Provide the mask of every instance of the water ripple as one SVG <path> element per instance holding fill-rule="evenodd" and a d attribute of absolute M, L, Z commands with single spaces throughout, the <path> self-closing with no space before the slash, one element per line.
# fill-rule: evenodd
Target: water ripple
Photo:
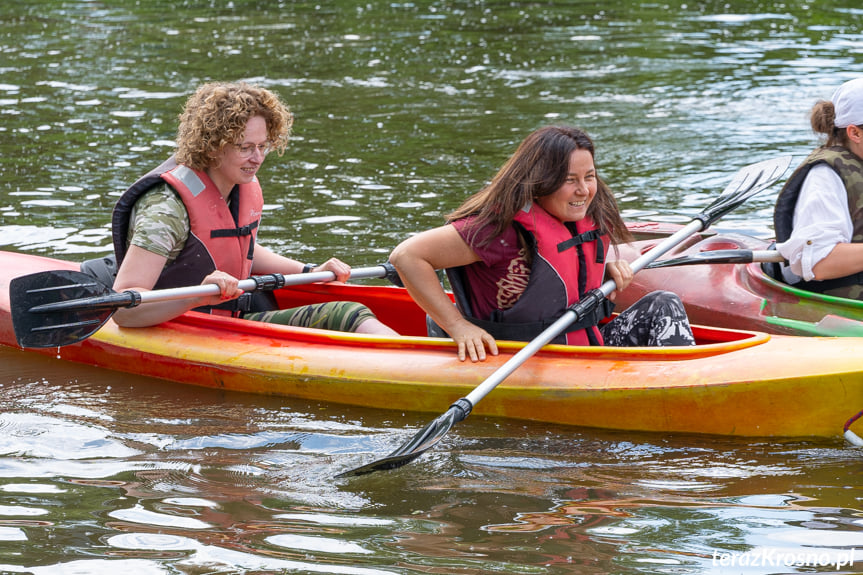
<path fill-rule="evenodd" d="M 126 458 L 141 452 L 130 448 L 111 438 L 111 431 L 94 426 L 78 424 L 46 416 L 32 414 L 0 413 L 0 427 L 5 431 L 0 437 L 0 454 L 49 459 L 57 461 L 95 458 Z"/>

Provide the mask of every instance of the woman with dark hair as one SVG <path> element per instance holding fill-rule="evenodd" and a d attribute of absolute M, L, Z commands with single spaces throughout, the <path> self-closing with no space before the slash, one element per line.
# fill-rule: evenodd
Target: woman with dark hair
<path fill-rule="evenodd" d="M 256 242 L 263 209 L 263 197 L 257 174 L 271 150 L 282 154 L 288 142 L 293 116 L 273 91 L 247 84 L 214 82 L 202 85 L 189 97 L 180 116 L 176 154 L 133 184 L 118 200 L 112 215 L 113 241 L 118 270 L 113 286 L 116 291 L 142 291 L 211 283 L 220 287 L 219 295 L 162 302 L 118 310 L 113 318 L 120 326 L 141 327 L 164 322 L 192 309 L 302 327 L 314 327 L 343 331 L 392 335 L 397 333 L 379 321 L 367 306 L 354 302 L 330 302 L 280 310 L 256 292 L 244 294 L 237 283 L 253 274 L 295 274 L 312 271 L 331 271 L 340 282 L 349 277 L 350 266 L 333 257 L 320 265 L 304 263 L 279 255 Z"/>
<path fill-rule="evenodd" d="M 618 290 L 624 290 L 632 280 L 632 270 L 626 260 L 607 260 L 610 246 L 631 240 L 612 193 L 595 171 L 593 142 L 583 130 L 565 126 L 549 126 L 531 133 L 485 188 L 469 198 L 449 216 L 447 225 L 417 234 L 398 245 L 389 257 L 410 293 L 434 323 L 457 342 L 459 359 L 485 360 L 486 350 L 497 355 L 495 338 L 527 341 L 535 337 L 589 290 L 600 286 L 606 274 L 615 280 Z M 691 345 L 695 342 L 680 298 L 668 292 L 652 292 L 600 329 L 596 324 L 611 312 L 609 305 L 600 315 L 575 325 L 553 342 L 574 345 Z M 456 300 L 456 309 L 437 280 L 436 269 L 446 269 Z"/>
<path fill-rule="evenodd" d="M 796 287 L 842 297 L 863 300 L 863 77 L 845 83 L 838 88 L 830 101 L 818 101 L 811 110 L 810 121 L 813 130 L 826 136 L 826 142 L 811 153 L 789 179 L 778 197 L 774 215 L 777 248 L 790 264 L 781 267 L 782 279 Z"/>

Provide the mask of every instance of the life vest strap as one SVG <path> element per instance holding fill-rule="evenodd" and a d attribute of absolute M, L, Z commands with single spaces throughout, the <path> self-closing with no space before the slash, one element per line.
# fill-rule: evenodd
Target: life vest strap
<path fill-rule="evenodd" d="M 211 231 L 211 238 L 240 237 L 251 235 L 254 229 L 258 227 L 259 222 L 256 221 L 245 226 L 226 229 L 217 229 Z"/>
<path fill-rule="evenodd" d="M 575 235 L 574 236 L 558 244 L 557 249 L 558 253 L 562 252 L 573 247 L 598 239 L 603 235 L 601 231 L 596 229 Z"/>

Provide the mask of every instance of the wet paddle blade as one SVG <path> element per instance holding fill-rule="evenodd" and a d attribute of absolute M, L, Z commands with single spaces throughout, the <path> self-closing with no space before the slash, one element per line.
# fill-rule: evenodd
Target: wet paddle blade
<path fill-rule="evenodd" d="M 25 348 L 46 348 L 64 346 L 84 339 L 99 329 L 113 314 L 114 309 L 102 309 L 37 312 L 31 310 L 38 306 L 91 297 L 111 294 L 113 290 L 86 274 L 70 270 L 55 270 L 14 278 L 10 283 L 10 300 L 14 331 L 19 345 Z"/>
<path fill-rule="evenodd" d="M 393 469 L 400 467 L 412 461 L 439 443 L 456 422 L 464 418 L 463 411 L 456 407 L 450 407 L 450 409 L 430 423 L 419 432 L 409 441 L 385 457 L 351 470 L 336 475 L 337 478 L 363 475 L 377 471 Z"/>

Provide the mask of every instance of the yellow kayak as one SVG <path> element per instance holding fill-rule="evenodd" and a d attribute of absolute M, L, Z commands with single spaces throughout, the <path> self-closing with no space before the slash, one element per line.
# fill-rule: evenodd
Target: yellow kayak
<path fill-rule="evenodd" d="M 529 359 L 474 408 L 473 414 L 611 429 L 749 436 L 841 436 L 845 422 L 863 407 L 863 337 L 798 337 L 701 326 L 694 326 L 698 346 L 665 348 L 621 348 L 548 345 Z M 391 286 L 316 284 L 276 290 L 280 306 L 289 307 L 333 299 L 361 301 L 403 336 L 381 337 L 288 327 L 191 312 L 169 322 L 149 328 L 120 328 L 110 320 L 97 332 L 81 342 L 62 347 L 27 350 L 65 360 L 188 384 L 250 393 L 292 397 L 386 409 L 437 413 L 484 381 L 525 344 L 501 341 L 501 354 L 482 363 L 459 362 L 452 341 L 425 337 L 425 316 L 403 289 Z M 12 278 L 46 270 L 78 269 L 77 263 L 0 251 L 0 344 L 18 348 L 11 319 L 9 284 Z"/>

